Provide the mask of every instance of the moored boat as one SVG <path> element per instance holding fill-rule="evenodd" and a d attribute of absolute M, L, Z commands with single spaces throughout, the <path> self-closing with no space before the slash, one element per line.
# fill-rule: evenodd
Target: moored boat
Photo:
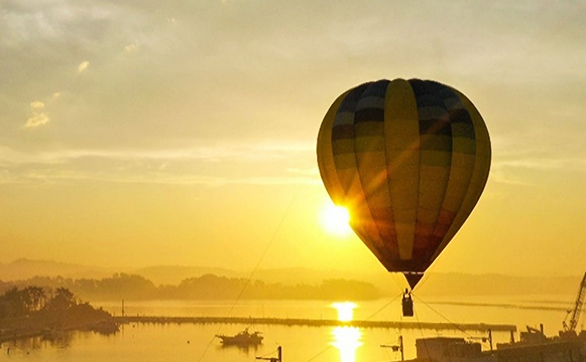
<path fill-rule="evenodd" d="M 225 345 L 238 345 L 242 346 L 257 345 L 262 343 L 263 335 L 262 337 L 261 332 L 256 331 L 251 333 L 248 331 L 248 327 L 245 330 L 237 334 L 232 336 L 224 335 L 217 335 L 215 336 L 221 339 L 221 343 Z"/>

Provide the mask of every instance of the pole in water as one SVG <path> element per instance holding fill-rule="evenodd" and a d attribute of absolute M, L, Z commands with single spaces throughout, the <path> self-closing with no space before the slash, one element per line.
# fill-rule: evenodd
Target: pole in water
<path fill-rule="evenodd" d="M 404 356 L 403 341 L 403 337 L 404 336 L 400 335 L 398 340 L 399 344 L 397 345 L 380 345 L 380 347 L 387 347 L 391 348 L 393 352 L 400 352 L 401 356 L 401 361 L 404 361 Z"/>
<path fill-rule="evenodd" d="M 408 289 L 405 289 L 405 292 L 403 293 L 402 302 L 402 308 L 403 316 L 406 317 L 411 317 L 414 315 L 413 306 L 413 302 L 411 296 L 411 294 Z"/>
<path fill-rule="evenodd" d="M 401 356 L 401 361 L 405 361 L 404 358 L 404 352 L 403 341 L 403 337 L 401 334 L 399 337 L 400 350 Z"/>

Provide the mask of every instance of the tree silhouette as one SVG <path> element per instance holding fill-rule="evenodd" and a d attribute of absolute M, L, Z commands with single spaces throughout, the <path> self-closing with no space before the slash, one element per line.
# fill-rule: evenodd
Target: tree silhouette
<path fill-rule="evenodd" d="M 45 290 L 41 287 L 34 286 L 30 286 L 25 288 L 23 292 L 25 293 L 26 297 L 25 301 L 28 311 L 37 311 L 44 307 L 46 300 Z"/>
<path fill-rule="evenodd" d="M 45 307 L 48 310 L 61 311 L 65 311 L 69 309 L 76 304 L 76 302 L 73 293 L 66 288 L 61 287 L 56 289 L 54 297 L 49 301 Z"/>
<path fill-rule="evenodd" d="M 6 315 L 13 316 L 23 316 L 27 314 L 28 310 L 27 306 L 29 302 L 28 299 L 28 295 L 21 290 L 20 291 L 17 287 L 13 287 L 7 290 L 2 298 L 4 303 L 3 304 L 5 311 Z"/>

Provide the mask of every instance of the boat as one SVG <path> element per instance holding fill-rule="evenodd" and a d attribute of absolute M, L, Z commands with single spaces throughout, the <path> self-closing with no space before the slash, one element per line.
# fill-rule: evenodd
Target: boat
<path fill-rule="evenodd" d="M 224 335 L 216 335 L 216 337 L 220 338 L 222 344 L 227 345 L 234 345 L 243 346 L 258 345 L 262 343 L 263 335 L 262 337 L 261 332 L 257 331 L 250 333 L 247 327 L 245 330 L 237 334 L 232 336 Z"/>

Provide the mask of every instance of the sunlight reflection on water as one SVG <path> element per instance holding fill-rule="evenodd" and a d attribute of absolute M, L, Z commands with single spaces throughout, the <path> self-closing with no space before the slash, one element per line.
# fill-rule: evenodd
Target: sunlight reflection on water
<path fill-rule="evenodd" d="M 340 354 L 340 362 L 356 362 L 356 351 L 362 344 L 361 340 L 362 334 L 359 328 L 355 327 L 344 326 L 342 327 L 334 327 L 332 333 L 334 337 L 334 342 L 331 344 L 339 350 Z"/>
<path fill-rule="evenodd" d="M 340 362 L 356 362 L 356 349 L 362 345 L 361 339 L 362 333 L 358 327 L 343 326 L 341 327 L 333 327 L 332 334 L 334 338 L 332 345 L 338 349 L 340 353 Z M 353 312 L 357 305 L 352 302 L 337 302 L 332 304 L 332 307 L 336 309 L 338 313 L 338 320 L 342 322 L 348 322 L 353 320 Z"/>

